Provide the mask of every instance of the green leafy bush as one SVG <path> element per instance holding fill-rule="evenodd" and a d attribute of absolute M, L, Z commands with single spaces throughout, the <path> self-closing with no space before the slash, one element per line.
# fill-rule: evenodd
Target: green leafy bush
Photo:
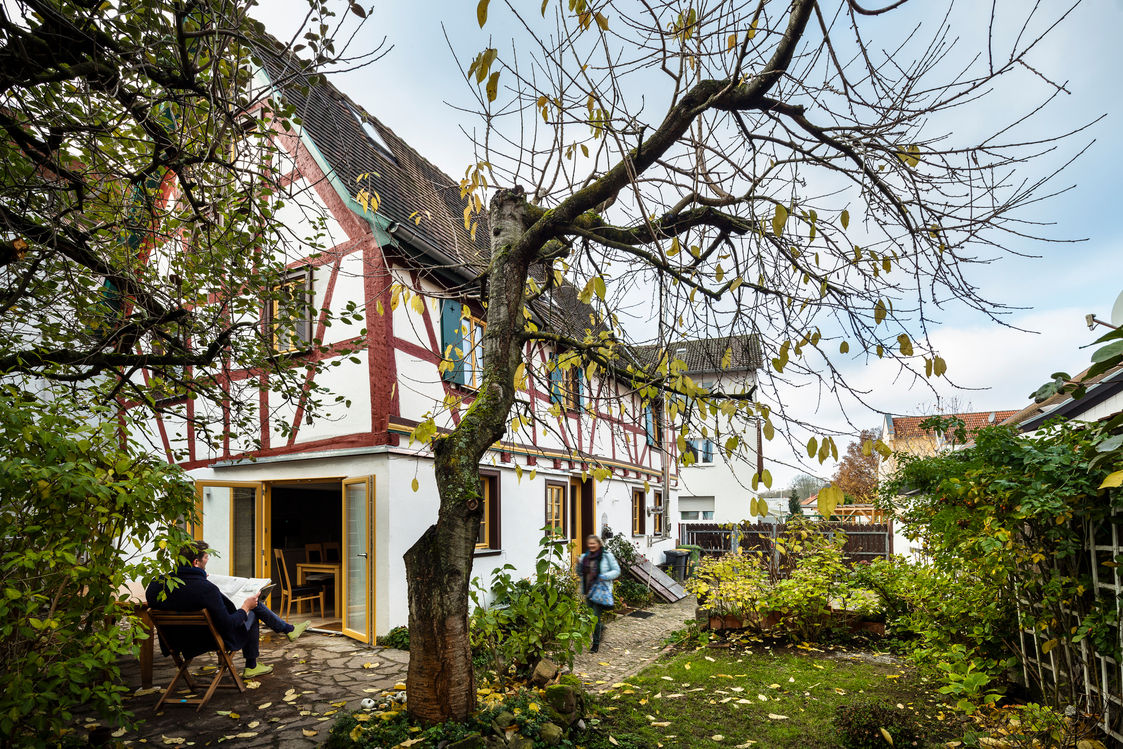
<path fill-rule="evenodd" d="M 614 598 L 634 608 L 641 609 L 648 607 L 654 602 L 654 595 L 648 586 L 638 581 L 619 577 L 614 583 Z"/>
<path fill-rule="evenodd" d="M 775 583 L 765 598 L 765 606 L 779 615 L 779 625 L 794 639 L 809 641 L 817 639 L 824 630 L 831 626 L 831 600 L 845 595 L 848 573 L 842 551 L 847 539 L 842 532 L 820 533 L 811 522 L 800 517 L 790 518 L 783 536 L 777 539 L 776 546 L 781 553 L 781 566 L 791 568 L 788 577 Z"/>
<path fill-rule="evenodd" d="M 1000 583 L 974 573 L 966 567 L 953 573 L 925 564 L 911 564 L 899 558 L 856 565 L 852 572 L 853 585 L 871 590 L 880 597 L 885 609 L 887 627 L 914 663 L 931 671 L 943 681 L 942 692 L 954 697 L 960 709 L 971 712 L 979 705 L 993 703 L 1002 693 L 1001 674 L 1016 663 L 1005 640 L 1017 628 L 1011 600 Z"/>
<path fill-rule="evenodd" d="M 511 674 L 526 675 L 545 657 L 572 666 L 574 656 L 590 639 L 595 620 L 588 606 L 576 593 L 565 540 L 548 533 L 541 540 L 534 579 L 517 581 L 511 577 L 512 564 L 493 571 L 491 588 L 492 600 L 489 606 L 482 586 L 476 580 L 471 595 L 476 607 L 470 621 L 470 637 L 473 650 L 479 660 L 503 680 Z"/>
<path fill-rule="evenodd" d="M 98 421 L 96 413 L 72 414 L 60 403 L 43 403 L 13 387 L 0 388 L 0 520 L 0 656 L 0 735 L 6 745 L 44 745 L 56 743 L 78 706 L 91 708 L 110 724 L 132 725 L 123 701 L 127 689 L 120 684 L 119 659 L 136 655 L 141 635 L 138 617 L 120 602 L 119 588 L 128 580 L 145 580 L 174 567 L 177 553 L 189 536 L 176 525 L 179 518 L 193 518 L 196 492 L 181 470 L 153 457 L 122 452 L 116 420 Z"/>
<path fill-rule="evenodd" d="M 694 576 L 688 579 L 685 584 L 686 589 L 698 597 L 699 604 L 718 616 L 733 615 L 742 619 L 746 626 L 759 626 L 769 592 L 767 571 L 763 565 L 759 555 L 738 550 L 718 557 L 704 557 L 696 567 Z"/>
<path fill-rule="evenodd" d="M 408 651 L 410 646 L 410 637 L 408 628 L 405 626 L 398 626 L 393 628 L 385 635 L 377 637 L 376 641 L 378 645 L 385 647 L 401 650 Z"/>
<path fill-rule="evenodd" d="M 919 740 L 919 728 L 913 716 L 884 702 L 866 699 L 858 699 L 848 704 L 839 706 L 836 711 L 833 723 L 838 733 L 841 744 L 847 749 L 883 749 L 888 746 L 901 747 L 917 745 Z"/>

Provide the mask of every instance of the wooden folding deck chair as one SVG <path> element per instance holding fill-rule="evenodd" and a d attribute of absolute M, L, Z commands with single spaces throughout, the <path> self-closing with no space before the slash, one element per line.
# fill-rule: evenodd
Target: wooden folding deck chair
<path fill-rule="evenodd" d="M 171 705 L 197 705 L 197 712 L 207 703 L 219 686 L 226 688 L 235 687 L 244 694 L 246 688 L 231 659 L 232 651 L 228 651 L 209 614 L 205 609 L 193 612 L 172 612 L 152 609 L 148 612 L 157 635 L 170 652 L 178 670 L 153 710 L 157 712 L 166 701 Z M 202 697 L 191 696 L 179 698 L 173 696 L 175 687 L 182 676 L 190 690 L 195 691 L 196 686 L 188 670 L 193 657 L 185 657 L 177 643 L 177 636 L 186 628 L 197 628 L 207 629 L 214 641 L 218 659 L 218 666 L 214 677 Z M 220 684 L 225 673 L 231 674 L 234 684 Z"/>

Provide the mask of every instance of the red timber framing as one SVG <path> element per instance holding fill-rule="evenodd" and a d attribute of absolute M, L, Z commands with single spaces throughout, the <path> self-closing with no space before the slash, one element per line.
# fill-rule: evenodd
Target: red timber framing
<path fill-rule="evenodd" d="M 347 346 L 365 345 L 368 366 L 367 379 L 370 403 L 369 422 L 356 421 L 354 432 L 326 439 L 299 441 L 306 414 L 306 401 L 315 372 L 308 366 L 302 393 L 294 411 L 289 436 L 279 443 L 273 439 L 267 373 L 259 370 L 232 370 L 218 377 L 227 390 L 231 383 L 253 378 L 261 383 L 259 434 L 261 448 L 253 453 L 258 457 L 294 455 L 342 449 L 393 445 L 417 423 L 401 412 L 396 359 L 399 351 L 437 368 L 442 358 L 438 328 L 428 303 L 422 315 L 425 344 L 395 335 L 390 302 L 394 273 L 409 272 L 414 289 L 421 288 L 419 274 L 394 261 L 378 242 L 370 224 L 354 212 L 336 191 L 305 144 L 295 135 L 278 131 L 277 140 L 291 153 L 296 169 L 282 177 L 282 185 L 306 181 L 346 234 L 346 240 L 314 257 L 290 263 L 291 268 L 311 267 L 318 273 L 320 294 L 312 337 L 322 341 L 344 259 L 360 252 L 367 340 L 355 338 L 330 345 L 325 353 L 317 350 L 301 356 L 310 363 L 337 357 Z M 656 454 L 647 445 L 638 402 L 622 383 L 602 376 L 590 384 L 582 413 L 563 409 L 556 422 L 563 445 L 561 450 L 540 448 L 538 431 L 531 429 L 530 444 L 506 443 L 500 448 L 508 459 L 521 455 L 529 465 L 541 459 L 571 466 L 601 464 L 625 475 L 660 477 Z M 540 417 L 551 404 L 547 371 L 548 353 L 543 345 L 528 344 L 525 352 L 528 372 L 526 392 L 532 412 Z M 187 459 L 181 465 L 187 469 L 205 467 L 216 461 L 244 457 L 232 449 L 229 437 L 224 437 L 219 457 L 203 459 L 210 451 L 196 443 L 193 401 L 186 402 Z M 613 430 L 609 455 L 594 455 L 596 431 L 601 422 Z M 459 396 L 467 406 L 474 397 L 474 391 L 439 378 L 445 393 Z M 167 459 L 174 458 L 164 419 L 157 417 L 157 426 Z M 604 404 L 628 400 L 629 416 L 621 419 Z M 223 404 L 224 431 L 229 432 L 229 404 Z M 453 423 L 459 423 L 459 414 L 453 413 Z"/>

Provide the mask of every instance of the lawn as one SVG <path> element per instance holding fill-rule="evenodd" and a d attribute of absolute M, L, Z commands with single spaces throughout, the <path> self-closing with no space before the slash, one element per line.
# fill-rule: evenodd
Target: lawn
<path fill-rule="evenodd" d="M 837 707 L 858 699 L 873 698 L 884 700 L 895 709 L 910 712 L 921 725 L 920 735 L 926 736 L 925 746 L 949 738 L 941 721 L 952 722 L 934 689 L 889 656 L 863 651 L 801 647 L 777 649 L 761 646 L 748 650 L 699 649 L 664 659 L 626 682 L 618 683 L 600 699 L 600 723 L 596 725 L 597 738 L 586 747 L 648 748 L 653 747 L 805 747 L 809 749 L 841 746 L 832 722 Z"/>

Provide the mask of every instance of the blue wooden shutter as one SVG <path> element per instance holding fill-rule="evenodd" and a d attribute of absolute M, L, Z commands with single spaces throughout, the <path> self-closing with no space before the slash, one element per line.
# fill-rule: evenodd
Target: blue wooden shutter
<path fill-rule="evenodd" d="M 442 378 L 446 381 L 464 385 L 466 381 L 463 350 L 464 346 L 462 322 L 462 304 L 456 300 L 444 299 L 441 302 L 441 357 L 450 359 L 454 364 L 451 368 L 442 373 Z M 456 349 L 460 349 L 461 353 L 457 354 Z"/>
<path fill-rule="evenodd" d="M 574 406 L 575 410 L 583 410 L 584 398 L 584 370 L 577 367 L 574 378 L 576 390 L 574 397 Z"/>
<path fill-rule="evenodd" d="M 550 383 L 550 402 L 556 404 L 564 404 L 564 373 L 558 366 L 558 361 L 556 355 L 551 357 L 550 362 L 551 368 L 549 373 Z"/>
<path fill-rule="evenodd" d="M 654 431 L 654 422 L 652 410 L 650 405 L 644 407 L 645 427 L 645 432 L 648 447 L 656 445 Z"/>

